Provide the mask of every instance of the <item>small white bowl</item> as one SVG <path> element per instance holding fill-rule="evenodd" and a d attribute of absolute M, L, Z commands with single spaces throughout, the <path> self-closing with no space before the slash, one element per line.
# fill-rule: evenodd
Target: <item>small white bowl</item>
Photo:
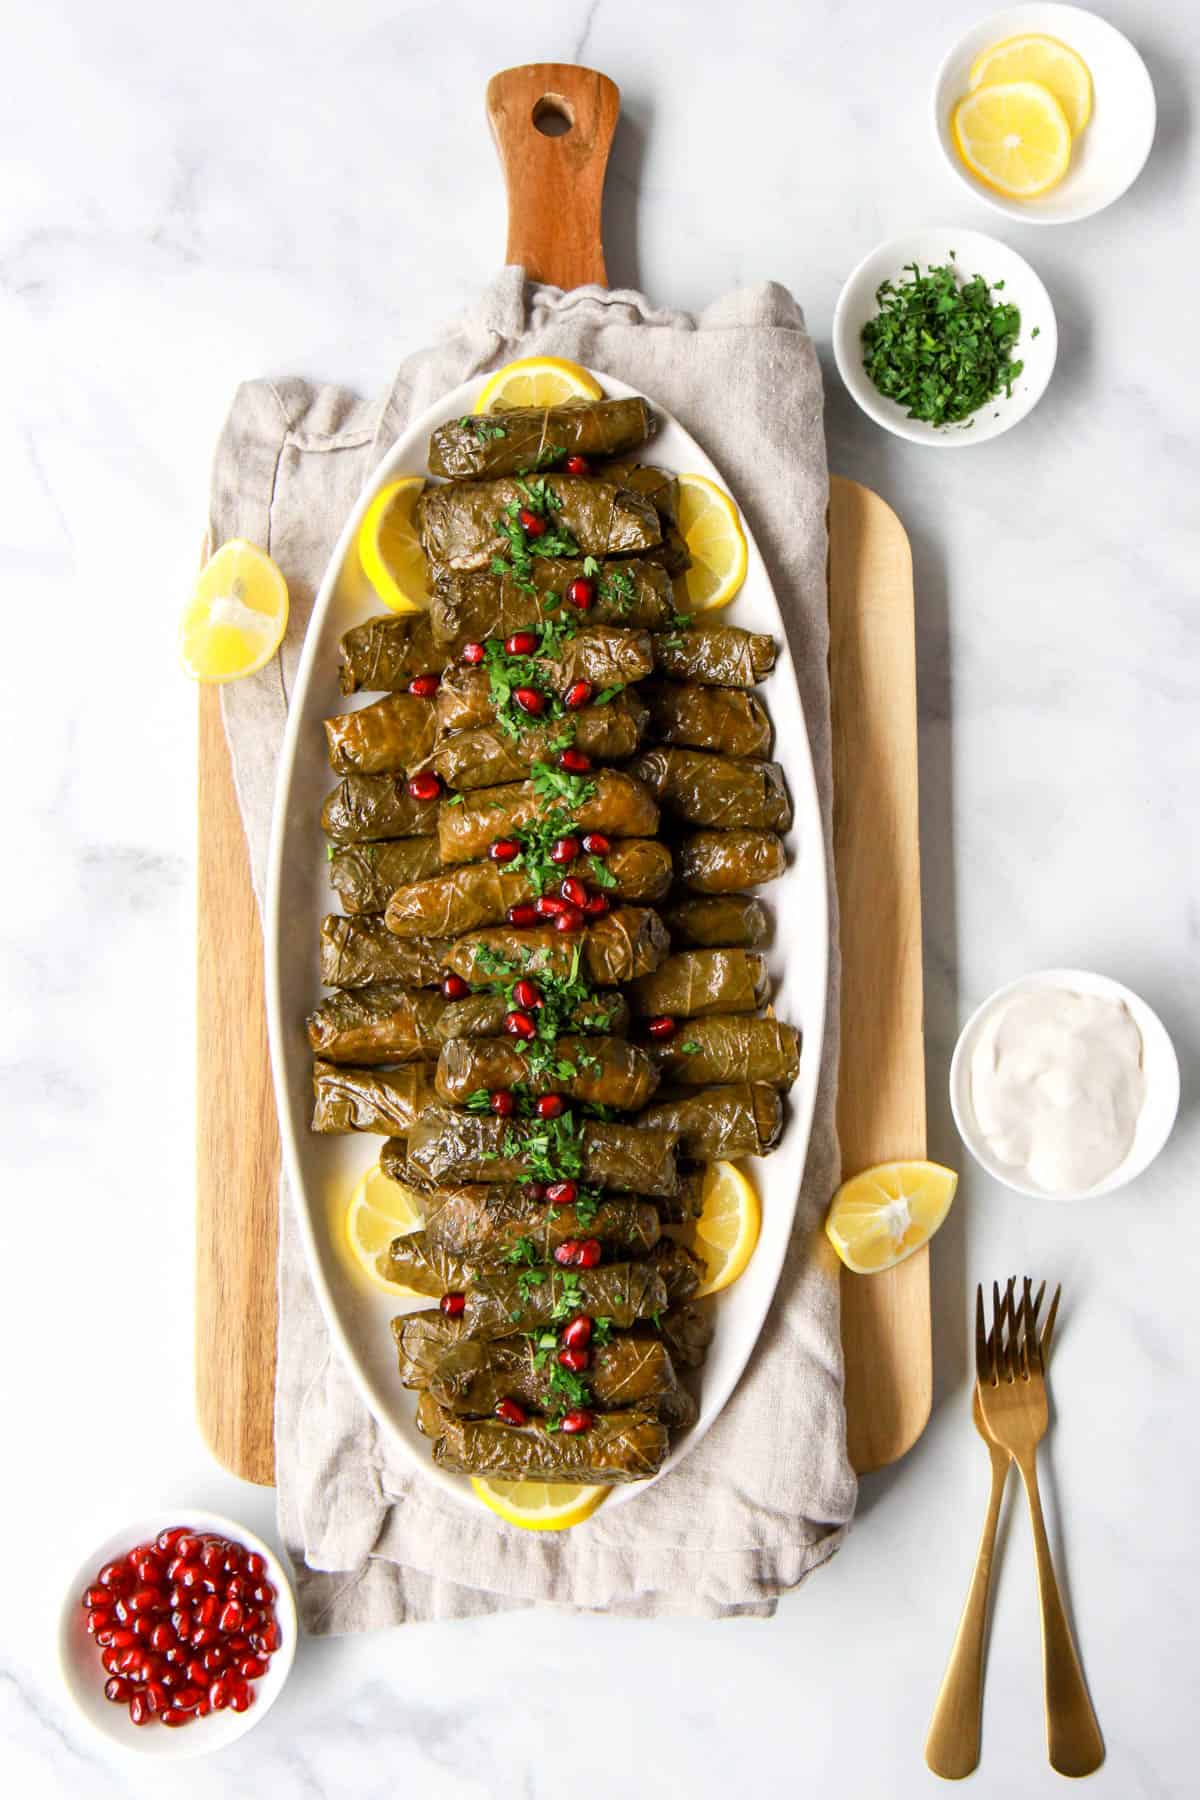
<path fill-rule="evenodd" d="M 220 1515 L 191 1508 L 175 1508 L 129 1524 L 96 1545 L 73 1575 L 61 1605 L 57 1635 L 59 1663 L 65 1686 L 81 1717 L 110 1743 L 123 1750 L 166 1760 L 196 1757 L 226 1747 L 251 1729 L 267 1712 L 285 1684 L 293 1662 L 298 1631 L 295 1605 L 288 1573 L 268 1545 L 238 1523 Z M 107 1679 L 95 1641 L 86 1632 L 86 1613 L 80 1599 L 103 1565 L 176 1524 L 225 1536 L 260 1554 L 267 1563 L 269 1578 L 277 1592 L 275 1607 L 281 1635 L 280 1647 L 271 1657 L 266 1674 L 254 1682 L 256 1701 L 244 1714 L 225 1709 L 173 1730 L 156 1722 L 135 1727 L 125 1706 L 106 1701 L 103 1688 Z"/>
<path fill-rule="evenodd" d="M 1014 1191 L 1041 1200 L 1072 1201 L 1101 1196 L 1123 1188 L 1146 1170 L 1167 1143 L 1176 1117 L 1180 1095 L 1179 1065 L 1172 1042 L 1158 1015 L 1134 992 L 1112 978 L 1081 970 L 1053 969 L 1030 974 L 996 990 L 973 1013 L 960 1034 L 951 1063 L 949 1086 L 951 1106 L 958 1132 L 973 1157 L 992 1177 Z M 1047 988 L 1065 989 L 1080 994 L 1096 995 L 1125 1005 L 1141 1034 L 1145 1097 L 1130 1150 L 1121 1164 L 1101 1181 L 1078 1193 L 1050 1193 L 1014 1180 L 1010 1169 L 996 1160 L 985 1141 L 974 1114 L 971 1095 L 970 1061 L 981 1031 L 995 1007 L 1016 995 Z"/>
<path fill-rule="evenodd" d="M 1157 126 L 1154 88 L 1142 58 L 1120 31 L 1090 11 L 1062 4 L 1029 4 L 999 11 L 967 31 L 944 58 L 935 80 L 932 98 L 932 123 L 939 146 L 953 174 L 979 199 L 1005 215 L 1029 224 L 1068 223 L 1092 216 L 1120 198 L 1138 177 L 1149 155 Z M 962 162 L 954 145 L 950 122 L 956 105 L 967 94 L 969 72 L 978 54 L 997 42 L 1031 32 L 1055 37 L 1076 51 L 1088 65 L 1093 80 L 1093 113 L 1072 149 L 1072 162 L 1064 178 L 1047 193 L 1025 200 L 1010 200 L 981 182 Z"/>
<path fill-rule="evenodd" d="M 1009 430 L 1033 409 L 1049 382 L 1056 359 L 1058 339 L 1055 311 L 1043 283 L 1025 260 L 999 241 L 979 232 L 948 227 L 933 227 L 900 236 L 876 248 L 856 267 L 843 286 L 834 314 L 832 338 L 837 367 L 853 399 L 878 425 L 910 441 L 942 448 L 957 448 L 985 442 Z M 999 298 L 1017 304 L 1021 318 L 1020 335 L 1013 354 L 1025 364 L 1010 396 L 1003 393 L 977 410 L 972 423 L 939 427 L 906 416 L 905 408 L 881 394 L 865 372 L 861 335 L 864 326 L 879 313 L 876 291 L 884 280 L 900 281 L 907 266 L 916 263 L 922 270 L 951 261 L 951 253 L 964 282 L 978 273 L 990 283 L 1004 282 Z"/>

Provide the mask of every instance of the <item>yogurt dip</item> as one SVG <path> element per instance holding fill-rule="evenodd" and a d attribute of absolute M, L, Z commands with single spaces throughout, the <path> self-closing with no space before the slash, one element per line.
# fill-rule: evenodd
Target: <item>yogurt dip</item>
<path fill-rule="evenodd" d="M 1142 1036 L 1128 1008 L 1119 1000 L 1047 985 L 999 999 L 982 1023 L 969 1063 L 970 1103 L 984 1144 L 1015 1182 L 1051 1195 L 1078 1194 L 1092 1188 L 1114 1172 L 1129 1154 L 1146 1095 Z"/>

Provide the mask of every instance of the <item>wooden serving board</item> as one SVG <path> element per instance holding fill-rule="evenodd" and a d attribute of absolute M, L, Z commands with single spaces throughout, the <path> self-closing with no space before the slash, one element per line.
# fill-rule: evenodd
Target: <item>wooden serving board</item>
<path fill-rule="evenodd" d="M 834 477 L 830 497 L 830 602 L 835 794 L 834 840 L 842 924 L 842 1043 L 838 1120 L 846 1174 L 883 1160 L 925 1154 L 914 627 L 911 557 L 902 525 L 888 506 L 868 489 Z M 268 1486 L 274 1481 L 273 1412 L 277 1314 L 275 1276 L 280 1151 L 268 1062 L 260 931 L 216 691 L 201 691 L 199 732 L 196 1394 L 200 1427 L 217 1460 L 238 1476 Z M 505 172 L 509 198 L 508 261 L 521 261 L 533 277 L 564 287 L 607 280 L 600 236 L 600 195 L 619 104 L 618 89 L 603 75 L 571 65 L 543 64 L 503 72 L 488 85 L 488 113 Z M 928 1418 L 932 1392 L 928 1255 L 924 1251 L 887 1275 L 842 1278 L 848 1436 L 852 1463 L 860 1473 L 893 1462 L 912 1445 Z"/>

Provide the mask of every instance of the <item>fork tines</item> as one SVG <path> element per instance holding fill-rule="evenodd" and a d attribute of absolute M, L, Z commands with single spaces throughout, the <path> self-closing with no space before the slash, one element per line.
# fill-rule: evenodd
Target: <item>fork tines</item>
<path fill-rule="evenodd" d="M 1009 1278 L 1002 1293 L 998 1283 L 992 1282 L 992 1323 L 989 1331 L 986 1320 L 983 1288 L 978 1284 L 976 1296 L 975 1345 L 977 1379 L 982 1383 L 995 1387 L 1000 1380 L 1011 1382 L 1019 1377 L 1024 1380 L 1043 1375 L 1061 1296 L 1061 1285 L 1057 1286 L 1044 1327 L 1038 1332 L 1038 1319 L 1047 1286 L 1043 1280 L 1034 1297 L 1031 1277 L 1023 1278 L 1020 1299 L 1016 1297 L 1016 1276 Z"/>

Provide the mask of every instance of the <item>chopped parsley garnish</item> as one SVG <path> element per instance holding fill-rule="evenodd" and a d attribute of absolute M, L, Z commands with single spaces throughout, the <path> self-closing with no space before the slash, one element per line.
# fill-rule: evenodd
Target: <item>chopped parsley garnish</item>
<path fill-rule="evenodd" d="M 544 762 L 537 762 L 530 771 L 530 779 L 536 794 L 542 801 L 559 800 L 573 813 L 595 796 L 596 783 L 590 776 L 576 774 Z"/>
<path fill-rule="evenodd" d="M 507 437 L 507 431 L 503 426 L 482 415 L 467 415 L 458 420 L 461 426 L 472 430 L 480 444 L 502 440 Z"/>
<path fill-rule="evenodd" d="M 968 422 L 978 409 L 1002 393 L 1009 395 L 1025 364 L 1011 356 L 1022 326 L 1018 307 L 992 298 L 1004 284 L 990 284 L 979 274 L 962 283 L 952 262 L 929 267 L 923 276 L 917 263 L 905 265 L 909 280 L 884 281 L 876 291 L 879 312 L 861 330 L 865 371 L 879 392 L 905 408 L 907 416 L 939 427 Z"/>
<path fill-rule="evenodd" d="M 583 1309 L 584 1299 L 581 1287 L 581 1278 L 577 1272 L 569 1270 L 555 1273 L 552 1279 L 552 1318 L 556 1323 Z"/>
<path fill-rule="evenodd" d="M 603 889 L 614 889 L 617 885 L 617 879 L 611 872 L 604 861 L 598 854 L 588 853 L 588 861 L 591 875 L 597 886 Z"/>
<path fill-rule="evenodd" d="M 682 1043 L 678 1046 L 680 1053 L 687 1055 L 692 1055 L 700 1053 L 702 1046 L 694 1040 L 689 1040 Z"/>
<path fill-rule="evenodd" d="M 521 1235 L 504 1255 L 503 1260 L 515 1266 L 536 1267 L 540 1264 L 540 1257 L 537 1246 L 533 1238 L 527 1235 Z"/>
<path fill-rule="evenodd" d="M 575 557 L 580 549 L 571 531 L 553 521 L 553 513 L 561 509 L 562 501 L 543 475 L 527 479 L 518 477 L 515 482 L 520 498 L 510 501 L 495 522 L 496 533 L 505 541 L 506 549 L 493 556 L 491 566 L 494 573 L 510 576 L 520 587 L 530 592 L 538 591 L 532 574 L 534 557 Z M 547 530 L 539 537 L 529 537 L 521 523 L 520 516 L 522 508 L 547 521 Z"/>
<path fill-rule="evenodd" d="M 577 1195 L 574 1208 L 577 1222 L 580 1226 L 586 1228 L 593 1223 L 600 1205 L 599 1191 L 588 1188 L 581 1188 Z"/>
<path fill-rule="evenodd" d="M 611 1318 L 600 1316 L 593 1319 L 593 1329 L 591 1344 L 593 1348 L 602 1348 L 610 1342 L 613 1328 Z"/>

